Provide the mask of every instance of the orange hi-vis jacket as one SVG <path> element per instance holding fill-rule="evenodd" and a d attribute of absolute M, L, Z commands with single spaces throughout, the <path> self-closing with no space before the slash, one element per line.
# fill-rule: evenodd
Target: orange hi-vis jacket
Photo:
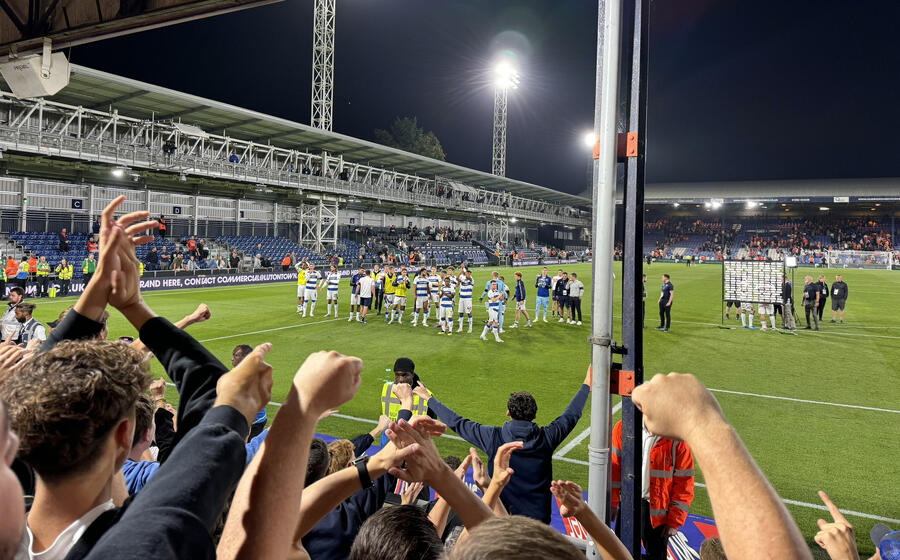
<path fill-rule="evenodd" d="M 692 453 L 688 443 L 661 437 L 651 450 L 649 460 L 649 495 L 651 523 L 654 528 L 664 524 L 676 529 L 680 528 L 686 521 L 689 509 L 694 497 L 694 465 Z M 620 420 L 613 428 L 612 437 L 612 482 L 611 505 L 614 510 L 618 508 L 621 497 L 622 424 Z"/>
<path fill-rule="evenodd" d="M 10 257 L 7 261 L 5 269 L 6 273 L 9 278 L 14 278 L 18 272 L 19 267 L 19 263 Z"/>

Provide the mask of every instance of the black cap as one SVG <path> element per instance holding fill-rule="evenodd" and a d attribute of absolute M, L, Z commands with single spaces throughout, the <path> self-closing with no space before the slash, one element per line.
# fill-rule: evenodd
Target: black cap
<path fill-rule="evenodd" d="M 401 357 L 396 360 L 393 367 L 394 373 L 415 373 L 415 366 L 414 362 L 410 359 L 405 357 Z"/>
<path fill-rule="evenodd" d="M 870 532 L 870 538 L 872 542 L 875 546 L 877 548 L 882 539 L 887 535 L 892 532 L 892 529 L 888 526 L 882 523 L 878 523 L 872 528 Z"/>

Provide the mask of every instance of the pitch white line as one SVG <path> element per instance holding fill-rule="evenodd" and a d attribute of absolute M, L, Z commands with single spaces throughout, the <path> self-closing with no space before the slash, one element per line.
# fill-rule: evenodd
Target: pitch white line
<path fill-rule="evenodd" d="M 711 392 L 723 393 L 769 399 L 821 405 L 881 412 L 900 414 L 900 410 L 880 408 L 823 401 L 810 400 L 787 397 L 771 395 L 767 395 L 744 392 L 728 390 L 709 388 Z"/>
<path fill-rule="evenodd" d="M 332 322 L 342 320 L 339 318 L 336 318 L 319 321 L 299 324 L 256 331 L 211 338 L 197 341 L 202 343 L 239 337 L 265 333 L 308 326 Z"/>
<path fill-rule="evenodd" d="M 577 436 L 558 451 L 555 457 L 560 458 L 566 455 L 585 440 L 590 434 L 590 427 L 584 430 Z M 622 403 L 618 402 L 612 409 L 611 415 L 615 415 L 622 407 Z"/>
<path fill-rule="evenodd" d="M 804 328 L 798 327 L 795 333 L 807 336 L 829 335 L 846 336 L 851 336 L 872 338 L 895 339 L 900 340 L 900 336 L 861 334 L 826 331 L 811 332 L 807 333 Z M 678 320 L 673 319 L 672 322 L 675 323 L 689 324 L 711 326 L 722 326 L 729 327 L 727 323 L 723 325 L 718 323 Z M 887 329 L 892 327 L 883 327 Z M 738 328 L 736 325 L 734 329 Z"/>

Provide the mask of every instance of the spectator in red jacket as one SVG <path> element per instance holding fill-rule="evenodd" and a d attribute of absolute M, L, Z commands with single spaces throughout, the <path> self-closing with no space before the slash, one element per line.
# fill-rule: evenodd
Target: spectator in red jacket
<path fill-rule="evenodd" d="M 690 447 L 686 442 L 678 441 L 652 434 L 644 427 L 642 440 L 643 444 L 642 495 L 642 534 L 648 560 L 665 560 L 667 556 L 667 542 L 686 521 L 689 509 L 694 497 L 694 463 Z M 621 496 L 622 421 L 613 427 L 612 440 L 612 485 L 611 506 L 613 513 L 617 511 Z"/>

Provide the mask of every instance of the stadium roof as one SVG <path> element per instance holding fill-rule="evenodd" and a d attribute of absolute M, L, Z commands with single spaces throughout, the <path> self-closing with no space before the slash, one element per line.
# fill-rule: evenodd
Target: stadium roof
<path fill-rule="evenodd" d="M 334 155 L 343 155 L 346 161 L 366 164 L 425 177 L 440 176 L 492 190 L 506 191 L 515 195 L 579 207 L 590 207 L 592 200 L 540 186 L 444 162 L 273 116 L 77 65 L 71 65 L 70 84 L 50 99 L 61 103 L 101 110 L 113 107 L 125 116 L 161 120 L 171 119 L 199 126 L 207 132 L 217 134 L 224 132 L 234 138 L 311 152 L 326 151 Z"/>

